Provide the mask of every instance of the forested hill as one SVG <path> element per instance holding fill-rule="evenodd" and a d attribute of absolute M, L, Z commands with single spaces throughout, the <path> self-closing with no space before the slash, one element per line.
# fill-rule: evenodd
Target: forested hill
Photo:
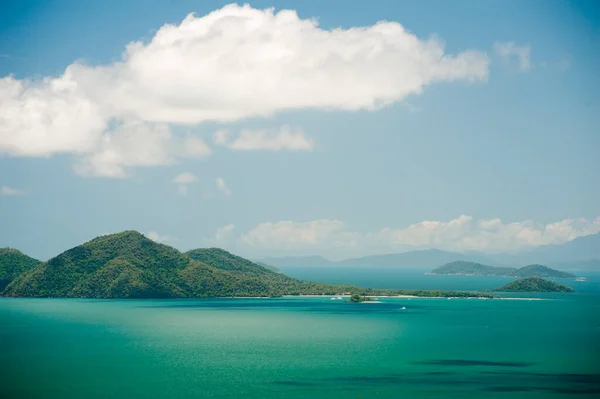
<path fill-rule="evenodd" d="M 359 291 L 357 287 L 304 282 L 277 273 L 220 249 L 209 249 L 195 250 L 185 254 L 169 246 L 157 243 L 133 230 L 102 236 L 66 251 L 44 263 L 40 263 L 16 277 L 4 290 L 3 295 L 17 297 L 77 297 L 100 298 L 170 298 L 248 296 L 278 296 L 286 294 L 335 294 Z M 5 268 L 0 263 L 0 270 Z"/>
<path fill-rule="evenodd" d="M 443 265 L 431 271 L 431 274 L 461 275 L 495 275 L 499 276 L 508 275 L 518 269 L 507 267 L 495 267 L 473 262 L 459 261 L 455 261 Z"/>
<path fill-rule="evenodd" d="M 32 258 L 13 248 L 0 248 L 0 294 L 10 282 L 23 273 L 33 268 L 41 263 L 39 260 Z"/>
<path fill-rule="evenodd" d="M 259 264 L 230 253 L 229 252 L 219 248 L 201 248 L 188 251 L 185 254 L 193 259 L 222 270 L 239 272 L 239 273 L 250 276 L 265 276 L 263 275 L 286 277 L 279 273 Z"/>
<path fill-rule="evenodd" d="M 541 265 L 530 265 L 519 268 L 505 267 L 495 267 L 477 263 L 461 261 L 450 262 L 432 270 L 431 274 L 460 275 L 475 275 L 482 276 L 491 275 L 523 278 L 528 277 L 559 278 L 575 278 L 576 276 L 570 273 L 557 270 Z"/>
<path fill-rule="evenodd" d="M 514 281 L 495 290 L 499 292 L 573 292 L 572 288 L 565 285 L 546 280 L 536 277 L 529 277 Z"/>

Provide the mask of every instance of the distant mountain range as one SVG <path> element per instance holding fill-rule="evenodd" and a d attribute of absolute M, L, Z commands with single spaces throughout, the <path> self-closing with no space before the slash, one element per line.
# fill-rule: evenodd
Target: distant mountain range
<path fill-rule="evenodd" d="M 550 264 L 569 263 L 573 265 L 580 263 L 584 264 L 592 260 L 600 261 L 600 233 L 579 237 L 560 245 L 553 245 L 543 246 L 527 251 L 515 254 L 500 254 L 494 255 L 491 257 L 502 264 L 511 265 L 519 265 L 535 263 Z"/>
<path fill-rule="evenodd" d="M 287 267 L 324 267 L 328 266 L 361 267 L 384 267 L 417 268 L 431 269 L 450 262 L 457 261 L 473 262 L 493 266 L 505 266 L 518 267 L 531 264 L 542 264 L 565 270 L 600 270 L 600 233 L 577 238 L 562 245 L 551 245 L 539 247 L 535 249 L 514 254 L 497 254 L 461 253 L 434 249 L 410 251 L 396 254 L 373 255 L 336 261 L 332 261 L 321 256 L 272 257 L 256 260 L 262 263 L 285 269 Z"/>

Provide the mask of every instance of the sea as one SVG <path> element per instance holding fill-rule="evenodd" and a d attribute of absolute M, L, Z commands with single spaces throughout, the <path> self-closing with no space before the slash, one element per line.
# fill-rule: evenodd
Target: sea
<path fill-rule="evenodd" d="M 201 398 L 329 398 L 334 399 L 407 398 L 600 398 L 600 273 L 586 272 L 587 282 L 562 281 L 576 288 L 573 294 L 502 294 L 506 299 L 380 298 L 377 303 L 352 303 L 328 297 L 290 297 L 263 299 L 140 300 L 38 299 L 0 298 L 0 398 L 171 398 L 176 399 Z M 284 270 L 287 274 L 304 279 L 382 288 L 477 290 L 492 289 L 511 280 L 499 277 L 425 275 L 422 270 L 302 268 Z"/>

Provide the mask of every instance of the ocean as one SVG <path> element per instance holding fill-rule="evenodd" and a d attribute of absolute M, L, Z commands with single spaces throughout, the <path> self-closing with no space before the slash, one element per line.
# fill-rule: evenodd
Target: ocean
<path fill-rule="evenodd" d="M 356 304 L 324 297 L 303 297 L 268 299 L 138 300 L 30 299 L 0 298 L 0 398 L 340 398 L 588 398 L 600 396 L 600 273 L 587 273 L 587 282 L 569 282 L 578 292 L 569 294 L 523 295 L 519 297 L 542 297 L 546 300 L 515 300 L 382 298 L 379 304 Z M 490 289 L 508 281 L 500 277 L 429 276 L 420 271 L 348 272 L 338 281 L 340 271 L 312 270 L 310 279 L 349 283 L 380 288 Z M 297 277 L 309 271 L 285 271 Z"/>

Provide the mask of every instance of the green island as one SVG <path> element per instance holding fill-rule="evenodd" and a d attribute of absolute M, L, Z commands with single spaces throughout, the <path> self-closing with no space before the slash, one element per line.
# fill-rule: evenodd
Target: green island
<path fill-rule="evenodd" d="M 443 265 L 431 271 L 429 274 L 442 275 L 463 275 L 486 276 L 500 276 L 524 278 L 527 277 L 553 278 L 577 278 L 573 274 L 553 269 L 542 265 L 536 264 L 526 266 L 519 268 L 490 266 L 478 263 L 462 261 L 455 261 Z"/>
<path fill-rule="evenodd" d="M 3 280 L 0 292 L 4 297 L 88 298 L 195 298 L 218 297 L 278 297 L 286 295 L 327 295 L 396 296 L 405 295 L 419 297 L 492 297 L 491 293 L 426 290 L 386 290 L 356 287 L 351 285 L 329 284 L 299 280 L 285 275 L 218 248 L 196 249 L 183 253 L 172 247 L 152 241 L 137 231 L 127 231 L 101 236 L 66 251 L 45 262 L 41 262 L 13 249 L 5 249 L 0 252 L 0 276 Z"/>
<path fill-rule="evenodd" d="M 349 302 L 357 303 L 366 302 L 371 302 L 376 301 L 376 299 L 358 294 L 353 294 L 348 301 Z"/>
<path fill-rule="evenodd" d="M 502 292 L 575 292 L 572 288 L 568 286 L 550 281 L 537 277 L 529 277 L 520 279 L 507 284 L 493 291 Z"/>

